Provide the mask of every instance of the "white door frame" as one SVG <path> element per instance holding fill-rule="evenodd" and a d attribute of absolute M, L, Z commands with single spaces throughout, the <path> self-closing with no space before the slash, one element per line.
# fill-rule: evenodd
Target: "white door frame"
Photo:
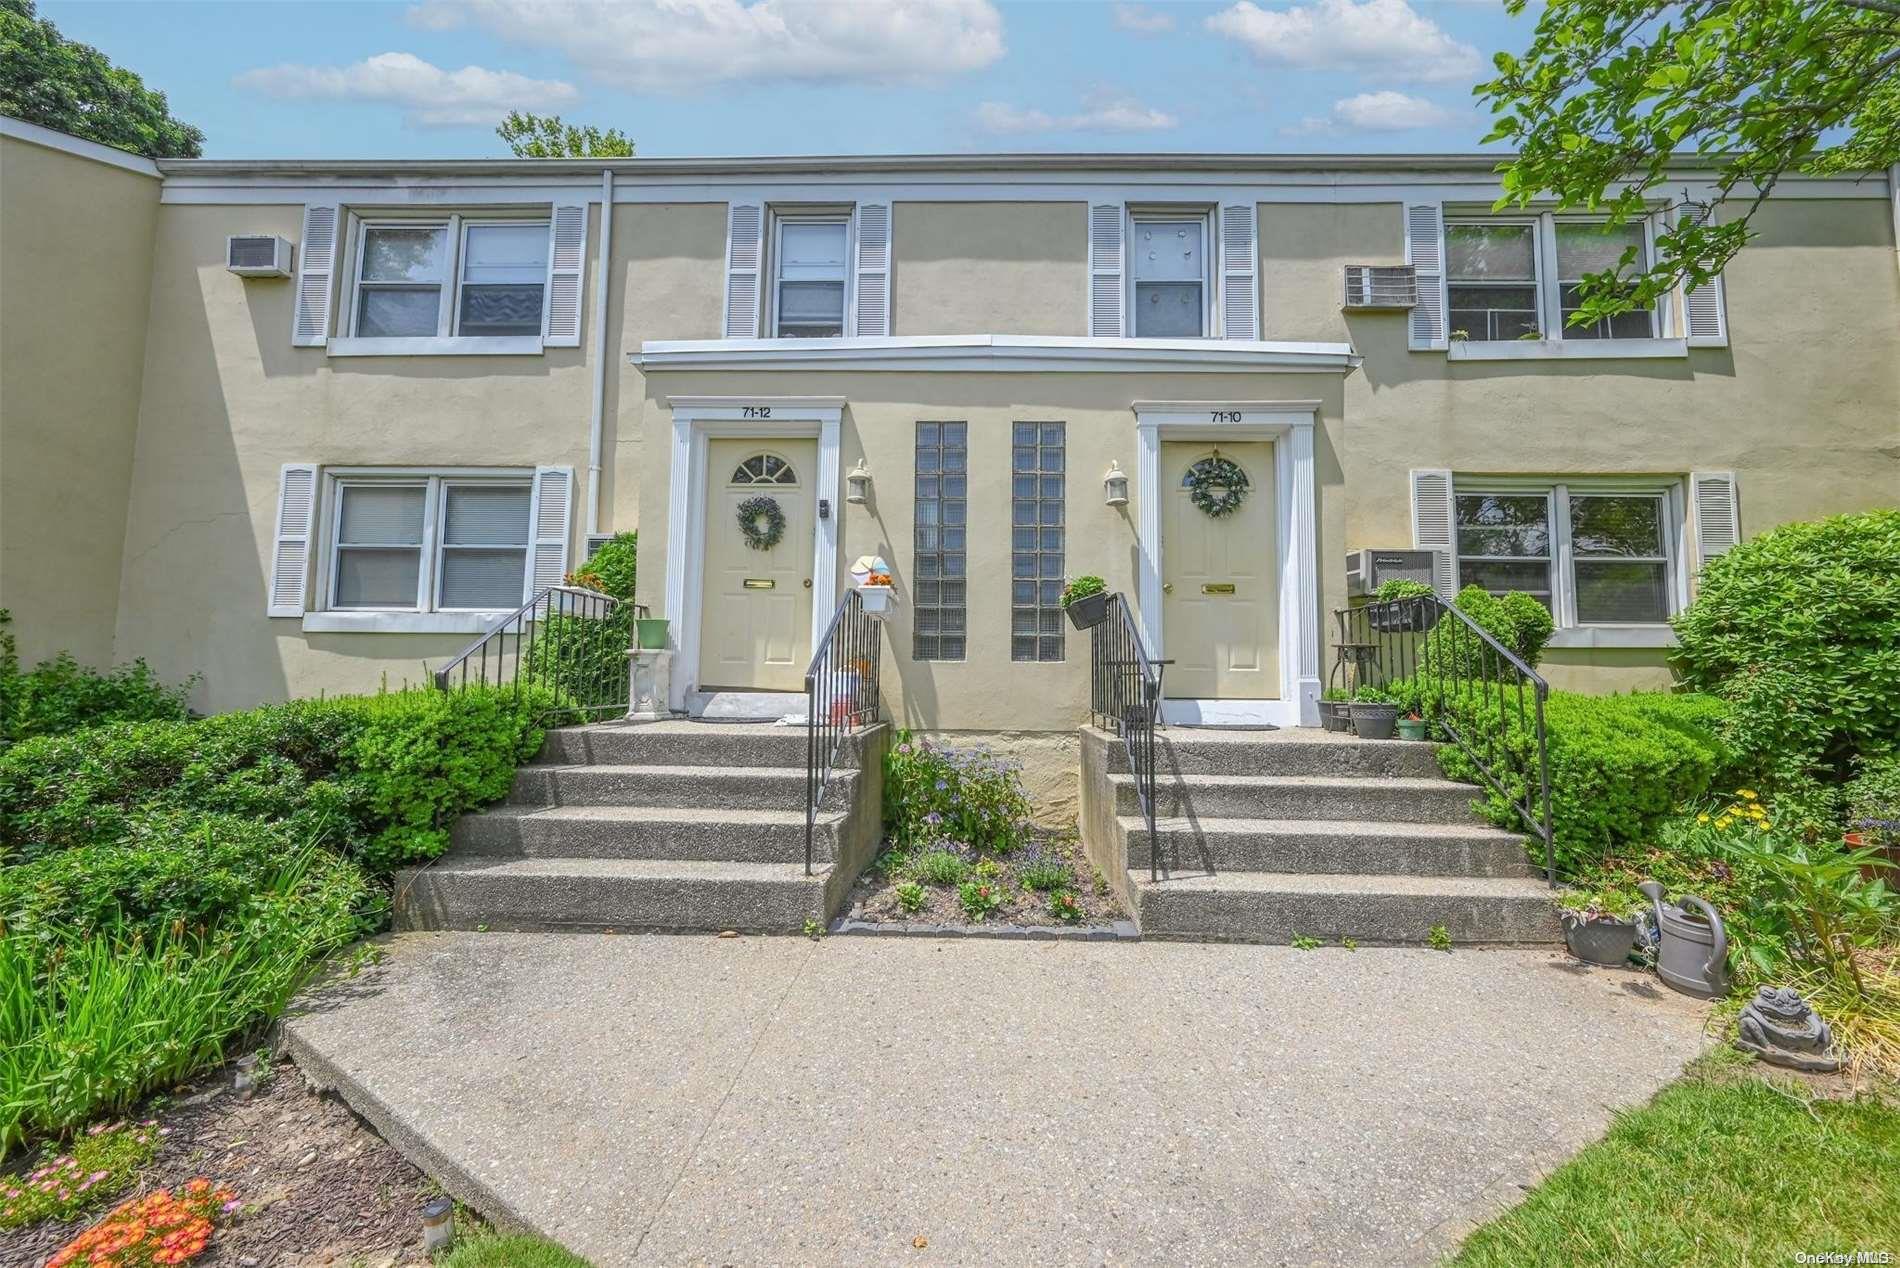
<path fill-rule="evenodd" d="M 683 711 L 688 691 L 697 689 L 708 485 L 708 442 L 711 437 L 754 439 L 764 444 L 790 437 L 817 437 L 817 470 L 807 477 L 813 499 L 812 626 L 810 646 L 815 648 L 833 613 L 837 580 L 839 452 L 843 397 L 716 397 L 676 396 L 667 398 L 673 417 L 668 490 L 667 567 L 663 613 L 672 627 L 675 649 L 669 706 Z"/>
<path fill-rule="evenodd" d="M 1278 543 L 1280 699 L 1269 700 L 1166 700 L 1163 707 L 1163 721 L 1179 723 L 1297 726 L 1318 726 L 1321 633 L 1317 586 L 1317 499 L 1313 453 L 1318 401 L 1196 402 L 1136 402 L 1139 573 L 1138 596 L 1143 633 L 1157 658 L 1167 657 L 1162 615 L 1162 490 L 1159 483 L 1162 441 L 1272 440 L 1275 454 L 1275 524 Z"/>

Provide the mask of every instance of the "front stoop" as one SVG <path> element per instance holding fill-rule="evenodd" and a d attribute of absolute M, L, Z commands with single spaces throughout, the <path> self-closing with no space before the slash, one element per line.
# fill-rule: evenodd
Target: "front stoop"
<path fill-rule="evenodd" d="M 881 760 L 889 729 L 880 724 L 849 738 L 815 829 L 813 874 L 804 872 L 806 731 L 803 727 L 675 721 L 649 724 L 609 723 L 550 731 L 537 760 L 519 769 L 509 801 L 456 823 L 449 852 L 433 864 L 398 875 L 395 920 L 397 929 L 630 930 L 789 932 L 829 920 L 844 904 L 851 882 L 876 850 L 881 820 Z"/>
<path fill-rule="evenodd" d="M 1365 740 L 1316 730 L 1248 731 L 1166 728 L 1157 733 L 1157 822 L 1151 839 L 1120 737 L 1094 728 L 1082 732 L 1082 831 L 1092 862 L 1114 882 L 1148 938 L 1286 943 L 1299 936 L 1373 944 L 1418 944 L 1442 925 L 1456 944 L 1541 945 L 1562 941 L 1547 885 L 1529 861 L 1521 836 L 1489 827 L 1471 809 L 1479 790 L 1443 777 L 1430 743 Z"/>

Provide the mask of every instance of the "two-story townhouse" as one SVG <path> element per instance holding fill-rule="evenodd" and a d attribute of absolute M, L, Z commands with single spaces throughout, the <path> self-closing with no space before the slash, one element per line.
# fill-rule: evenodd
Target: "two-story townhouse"
<path fill-rule="evenodd" d="M 689 710 L 715 691 L 791 692 L 859 557 L 885 558 L 900 598 L 886 623 L 884 698 L 895 720 L 925 730 L 1064 735 L 1088 714 L 1085 639 L 1068 632 L 1057 601 L 1063 578 L 1093 572 L 1130 598 L 1179 722 L 1311 724 L 1354 549 L 1427 547 L 1442 592 L 1472 582 L 1544 597 L 1560 627 L 1545 663 L 1556 686 L 1612 689 L 1664 681 L 1669 616 L 1691 598 L 1700 562 L 1773 523 L 1900 501 L 1900 290 L 1894 173 L 1784 181 L 1754 219 L 1758 236 L 1711 286 L 1606 324 L 1568 327 L 1575 281 L 1685 214 L 1724 216 L 1705 171 L 1686 161 L 1647 221 L 1619 232 L 1550 208 L 1494 215 L 1495 156 L 993 155 L 845 158 L 148 163 L 9 120 L 0 139 L 5 594 L 29 655 L 71 646 L 94 660 L 143 656 L 168 679 L 197 674 L 200 709 L 416 680 L 614 531 L 640 530 L 640 600 L 671 621 L 673 706 Z M 1230 514 L 1198 509 L 1188 487 L 1209 472 L 1245 490 Z M 764 550 L 734 512 L 763 496 L 784 519 Z M 264 268 L 232 270 L 233 239 L 263 250 Z"/>

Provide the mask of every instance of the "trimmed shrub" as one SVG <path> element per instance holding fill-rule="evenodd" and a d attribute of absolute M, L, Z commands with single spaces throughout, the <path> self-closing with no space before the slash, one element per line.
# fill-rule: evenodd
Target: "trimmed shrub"
<path fill-rule="evenodd" d="M 0 744 L 117 721 L 182 720 L 189 716 L 185 702 L 195 678 L 175 687 L 166 687 L 143 660 L 101 672 L 82 665 L 65 652 L 24 673 L 20 672 L 8 611 L 0 608 Z"/>
<path fill-rule="evenodd" d="M 1807 783 L 1840 784 L 1850 777 L 1857 761 L 1892 753 L 1900 743 L 1900 510 L 1882 510 L 1781 526 L 1741 544 L 1710 562 L 1702 572 L 1697 599 L 1672 621 L 1680 644 L 1671 660 L 1687 686 L 1720 696 L 1730 707 L 1721 734 L 1753 779 L 1779 794 Z"/>
<path fill-rule="evenodd" d="M 623 532 L 615 535 L 600 545 L 581 567 L 567 577 L 569 583 L 625 600 L 634 598 L 637 573 L 637 532 Z"/>
<path fill-rule="evenodd" d="M 1550 611 L 1534 597 L 1516 590 L 1497 597 L 1476 584 L 1464 588 L 1454 599 L 1454 606 L 1467 615 L 1484 631 L 1518 656 L 1531 668 L 1535 668 L 1554 629 L 1554 622 Z"/>

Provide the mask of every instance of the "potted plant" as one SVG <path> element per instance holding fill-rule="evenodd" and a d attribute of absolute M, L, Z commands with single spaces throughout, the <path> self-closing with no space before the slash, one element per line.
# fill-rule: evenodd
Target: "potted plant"
<path fill-rule="evenodd" d="M 1344 693 L 1336 688 L 1328 688 L 1318 703 L 1318 710 L 1322 728 L 1327 731 L 1344 732 L 1350 730 L 1349 703 Z"/>
<path fill-rule="evenodd" d="M 1379 585 L 1370 596 L 1372 605 L 1366 616 L 1371 629 L 1387 632 L 1414 631 L 1428 629 L 1432 612 L 1421 600 L 1432 597 L 1436 591 L 1429 585 L 1408 579 L 1394 578 Z"/>
<path fill-rule="evenodd" d="M 1392 738 L 1400 710 L 1392 692 L 1379 686 L 1362 685 L 1354 691 L 1349 712 L 1354 731 L 1363 739 L 1383 740 Z"/>
<path fill-rule="evenodd" d="M 1626 885 L 1607 884 L 1600 888 L 1566 888 L 1555 899 L 1568 949 L 1572 955 L 1588 963 L 1614 967 L 1626 963 L 1634 947 L 1638 929 L 1636 917 L 1646 906 L 1641 896 Z"/>
<path fill-rule="evenodd" d="M 1415 709 L 1397 720 L 1396 725 L 1398 739 L 1416 741 L 1425 740 L 1427 733 L 1427 723 Z"/>
<path fill-rule="evenodd" d="M 1062 592 L 1061 603 L 1073 627 L 1079 630 L 1091 628 L 1102 623 L 1106 618 L 1107 589 L 1103 578 L 1093 575 L 1083 575 L 1069 581 Z"/>

